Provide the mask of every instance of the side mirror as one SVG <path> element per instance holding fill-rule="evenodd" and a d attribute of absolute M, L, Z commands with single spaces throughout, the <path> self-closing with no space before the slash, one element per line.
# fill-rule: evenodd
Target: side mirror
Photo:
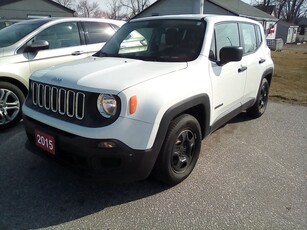
<path fill-rule="evenodd" d="M 30 51 L 35 51 L 44 50 L 49 48 L 49 42 L 45 40 L 38 40 L 36 41 L 35 41 L 28 47 Z"/>
<path fill-rule="evenodd" d="M 242 59 L 243 53 L 243 48 L 241 47 L 223 47 L 220 51 L 220 62 L 219 60 L 218 65 L 222 65 L 226 64 L 230 62 L 236 61 L 240 61 Z"/>

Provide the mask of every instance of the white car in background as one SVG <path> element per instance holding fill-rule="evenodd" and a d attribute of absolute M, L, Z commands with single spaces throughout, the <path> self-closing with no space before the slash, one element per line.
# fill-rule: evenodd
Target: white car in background
<path fill-rule="evenodd" d="M 21 118 L 21 106 L 28 92 L 29 78 L 30 74 L 37 70 L 62 63 L 87 57 L 99 50 L 124 22 L 115 20 L 103 19 L 77 18 L 46 18 L 23 21 L 0 30 L 0 129 L 10 127 L 18 122 Z"/>

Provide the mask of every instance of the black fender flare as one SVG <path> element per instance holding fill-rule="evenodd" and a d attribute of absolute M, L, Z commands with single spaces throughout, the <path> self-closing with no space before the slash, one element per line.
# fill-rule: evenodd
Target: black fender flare
<path fill-rule="evenodd" d="M 202 138 L 206 137 L 210 132 L 210 100 L 208 94 L 199 94 L 188 98 L 175 104 L 168 109 L 164 114 L 161 120 L 157 134 L 152 148 L 155 152 L 159 153 L 161 149 L 163 144 L 170 124 L 173 119 L 185 113 L 190 114 L 196 118 L 201 126 Z"/>
<path fill-rule="evenodd" d="M 271 66 L 270 68 L 266 69 L 262 75 L 262 77 L 259 87 L 260 87 L 262 80 L 263 79 L 267 77 L 268 75 L 272 75 L 271 76 L 268 80 L 270 86 L 271 85 L 271 81 L 273 76 L 274 70 Z"/>

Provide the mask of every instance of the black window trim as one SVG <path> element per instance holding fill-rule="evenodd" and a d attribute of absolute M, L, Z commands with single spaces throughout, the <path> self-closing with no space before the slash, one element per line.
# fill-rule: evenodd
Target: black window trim
<path fill-rule="evenodd" d="M 81 45 L 86 45 L 85 34 L 84 25 L 83 27 L 83 22 L 79 21 L 77 22 L 79 33 Z"/>

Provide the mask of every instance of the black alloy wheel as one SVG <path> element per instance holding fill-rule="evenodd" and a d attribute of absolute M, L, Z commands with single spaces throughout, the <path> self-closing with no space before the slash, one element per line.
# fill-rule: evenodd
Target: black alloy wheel
<path fill-rule="evenodd" d="M 188 177 L 194 168 L 198 159 L 200 153 L 201 145 L 201 129 L 199 123 L 196 118 L 188 114 L 184 114 L 174 119 L 169 126 L 167 134 L 160 153 L 157 160 L 153 170 L 152 175 L 157 179 L 168 185 L 175 185 L 181 182 Z"/>
<path fill-rule="evenodd" d="M 263 115 L 266 109 L 268 103 L 269 95 L 269 84 L 266 78 L 264 78 L 261 83 L 255 103 L 251 108 L 247 109 L 247 112 L 248 116 L 255 118 L 257 118 Z"/>

